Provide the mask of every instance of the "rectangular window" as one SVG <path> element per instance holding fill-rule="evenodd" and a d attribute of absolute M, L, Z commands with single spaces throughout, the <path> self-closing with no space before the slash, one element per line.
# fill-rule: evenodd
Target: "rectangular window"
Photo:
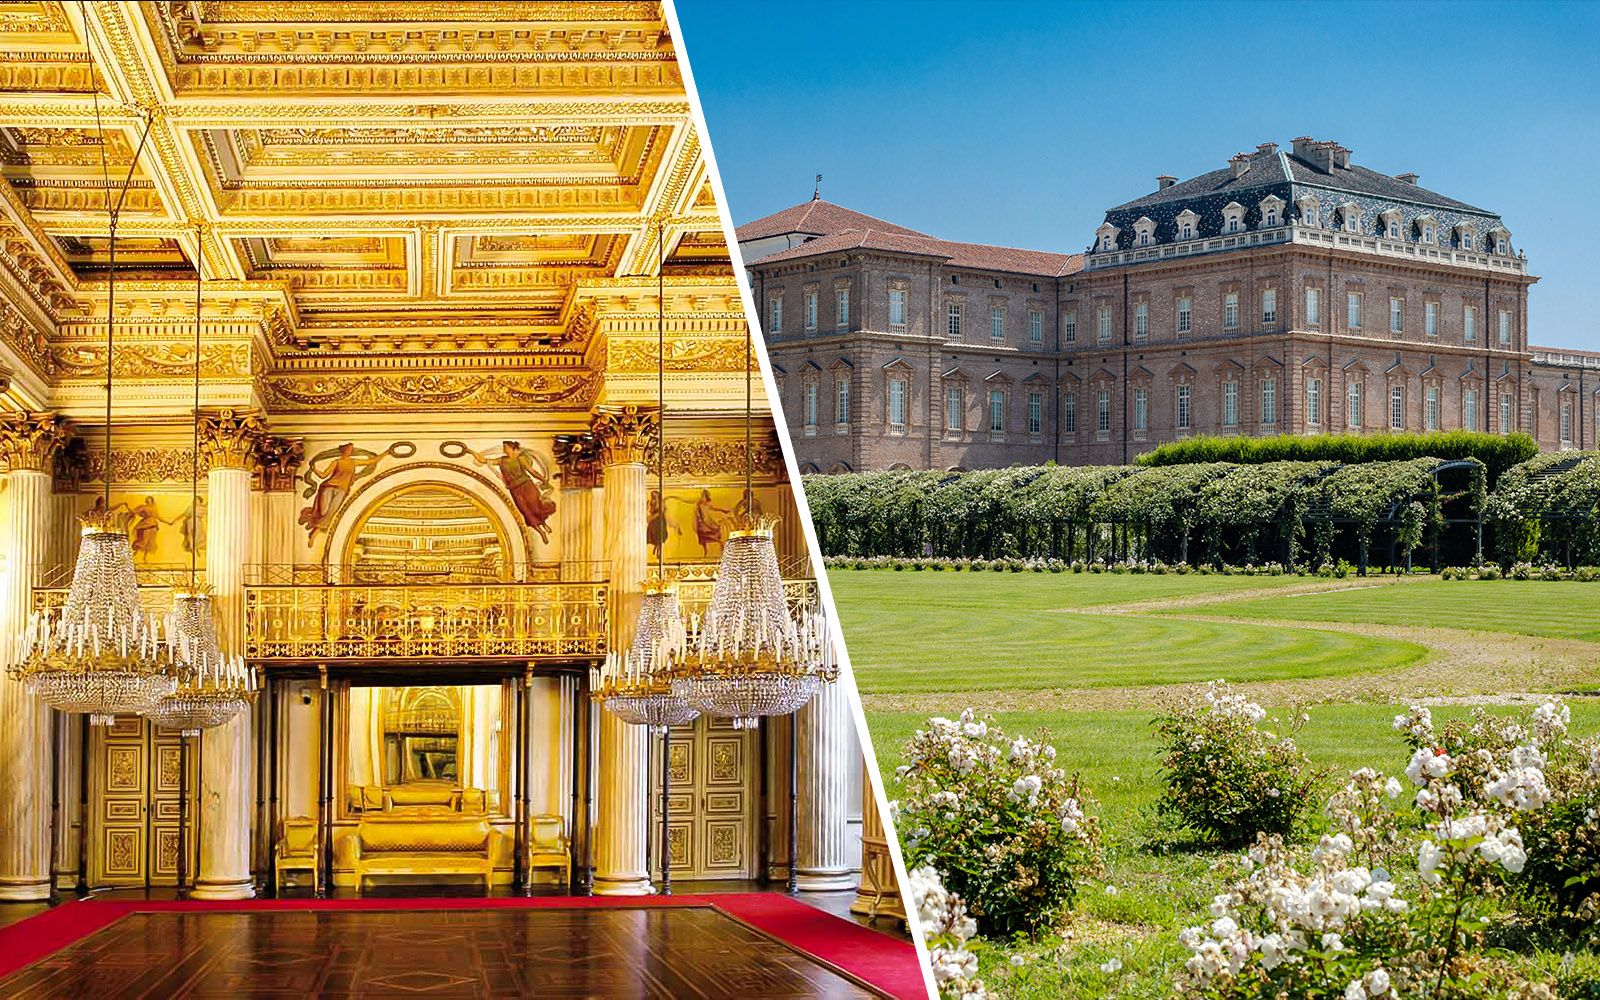
<path fill-rule="evenodd" d="M 1098 433 L 1103 434 L 1109 433 L 1110 427 L 1110 391 L 1102 388 L 1097 394 L 1096 405 L 1096 429 Z"/>
<path fill-rule="evenodd" d="M 850 418 L 850 383 L 848 378 L 838 378 L 836 382 L 836 425 L 848 425 Z"/>
<path fill-rule="evenodd" d="M 1478 312 L 1476 307 L 1468 306 L 1464 308 L 1463 325 L 1463 338 L 1465 342 L 1475 342 L 1477 338 L 1477 328 Z"/>
<path fill-rule="evenodd" d="M 1320 312 L 1320 289 L 1316 287 L 1306 287 L 1305 292 L 1305 304 L 1306 322 L 1308 326 L 1319 326 L 1321 321 Z"/>
<path fill-rule="evenodd" d="M 1498 341 L 1503 346 L 1512 344 L 1512 313 L 1508 310 L 1500 310 L 1498 314 Z"/>
<path fill-rule="evenodd" d="M 1275 378 L 1266 378 L 1260 384 L 1260 400 L 1261 422 L 1266 425 L 1274 425 L 1278 424 L 1277 387 Z"/>
<path fill-rule="evenodd" d="M 1192 390 L 1190 385 L 1181 384 L 1176 387 L 1175 404 L 1175 424 L 1177 429 L 1182 430 L 1190 429 L 1192 425 L 1191 395 Z"/>
<path fill-rule="evenodd" d="M 1005 429 L 1005 394 L 1003 390 L 993 389 L 989 393 L 989 420 L 991 433 L 1003 433 Z"/>
<path fill-rule="evenodd" d="M 1238 426 L 1239 408 L 1239 385 L 1237 381 L 1229 380 L 1223 384 L 1223 426 L 1228 427 L 1234 427 Z"/>
<path fill-rule="evenodd" d="M 1276 289 L 1267 289 L 1262 292 L 1262 309 L 1261 314 L 1263 327 L 1271 327 L 1276 324 L 1277 312 Z"/>
<path fill-rule="evenodd" d="M 952 301 L 947 304 L 947 335 L 953 339 L 959 339 L 962 334 L 962 303 L 958 301 Z"/>
<path fill-rule="evenodd" d="M 1353 379 L 1347 383 L 1347 404 L 1346 423 L 1348 427 L 1359 429 L 1362 425 L 1362 413 L 1363 409 L 1362 386 L 1359 381 Z"/>
<path fill-rule="evenodd" d="M 1476 389 L 1466 389 L 1463 395 L 1463 429 L 1472 430 L 1480 429 L 1478 417 L 1478 395 Z"/>
<path fill-rule="evenodd" d="M 1179 297 L 1177 306 L 1176 331 L 1179 335 L 1191 332 L 1191 315 L 1192 303 L 1190 297 Z"/>
<path fill-rule="evenodd" d="M 1064 343 L 1075 343 L 1077 339 L 1076 324 L 1076 312 L 1068 312 L 1063 314 L 1062 319 L 1062 335 Z"/>
<path fill-rule="evenodd" d="M 1440 427 L 1440 391 L 1437 386 L 1429 385 L 1425 391 L 1425 426 L 1428 431 L 1438 431 Z"/>
<path fill-rule="evenodd" d="M 1147 303 L 1141 302 L 1135 306 L 1135 340 L 1142 340 L 1148 339 L 1149 325 L 1149 308 Z"/>
<path fill-rule="evenodd" d="M 945 395 L 945 426 L 947 431 L 960 432 L 963 428 L 964 395 L 963 388 L 959 385 L 947 385 Z"/>
<path fill-rule="evenodd" d="M 850 289 L 846 286 L 836 288 L 836 329 L 843 330 L 848 328 L 850 321 Z"/>
<path fill-rule="evenodd" d="M 804 292 L 804 316 L 805 330 L 809 332 L 817 330 L 818 316 L 818 293 L 814 290 Z"/>
<path fill-rule="evenodd" d="M 1430 301 L 1425 304 L 1425 332 L 1428 337 L 1437 337 L 1439 333 L 1439 306 L 1437 302 Z"/>
<path fill-rule="evenodd" d="M 1404 328 L 1404 299 L 1397 297 L 1390 297 L 1390 329 L 1392 333 L 1402 333 Z"/>
<path fill-rule="evenodd" d="M 1133 392 L 1133 428 L 1135 432 L 1142 433 L 1148 431 L 1148 390 L 1144 388 L 1135 388 Z"/>
<path fill-rule="evenodd" d="M 1004 327 L 1005 309 L 1000 306 L 991 306 L 991 338 L 995 340 L 1003 340 L 1005 335 Z"/>
<path fill-rule="evenodd" d="M 1571 400 L 1562 400 L 1560 407 L 1560 415 L 1559 420 L 1560 434 L 1559 441 L 1564 448 L 1572 446 L 1572 437 L 1573 409 Z"/>
<path fill-rule="evenodd" d="M 1097 339 L 1102 342 L 1111 340 L 1112 320 L 1111 309 L 1107 306 L 1101 306 L 1098 310 Z"/>
<path fill-rule="evenodd" d="M 890 380 L 888 387 L 889 422 L 892 427 L 904 427 L 906 423 L 907 410 L 906 397 L 906 383 L 904 379 L 896 378 Z"/>
<path fill-rule="evenodd" d="M 1307 381 L 1306 400 L 1306 415 L 1308 425 L 1319 426 L 1322 422 L 1322 380 L 1318 378 L 1312 378 Z"/>
<path fill-rule="evenodd" d="M 774 297 L 769 304 L 769 327 L 768 331 L 769 336 L 776 336 L 781 334 L 783 321 L 783 300 L 779 297 Z"/>
<path fill-rule="evenodd" d="M 803 408 L 804 424 L 808 434 L 814 433 L 818 422 L 818 385 L 813 379 L 804 385 L 804 404 Z"/>
<path fill-rule="evenodd" d="M 1404 388 L 1397 384 L 1390 387 L 1390 405 L 1389 424 L 1391 429 L 1400 430 L 1404 428 Z"/>
<path fill-rule="evenodd" d="M 1066 434 L 1076 434 L 1076 396 L 1074 392 L 1065 392 L 1062 398 L 1062 431 Z"/>
<path fill-rule="evenodd" d="M 1225 294 L 1223 325 L 1225 329 L 1234 329 L 1238 327 L 1239 321 L 1239 296 L 1237 292 L 1230 292 Z"/>
<path fill-rule="evenodd" d="M 889 324 L 892 330 L 904 330 L 906 322 L 905 312 L 906 296 L 905 290 L 896 288 L 889 291 Z"/>
<path fill-rule="evenodd" d="M 1042 344 L 1042 312 L 1031 309 L 1028 313 L 1028 339 L 1031 344 Z"/>
<path fill-rule="evenodd" d="M 1028 431 L 1029 435 L 1041 435 L 1043 430 L 1043 393 L 1031 390 L 1027 395 L 1027 409 Z"/>
<path fill-rule="evenodd" d="M 1501 393 L 1499 399 L 1499 432 L 1504 435 L 1513 432 L 1513 399 L 1510 393 Z"/>
<path fill-rule="evenodd" d="M 1358 330 L 1362 328 L 1362 295 L 1358 292 L 1348 292 L 1347 297 L 1347 329 Z"/>

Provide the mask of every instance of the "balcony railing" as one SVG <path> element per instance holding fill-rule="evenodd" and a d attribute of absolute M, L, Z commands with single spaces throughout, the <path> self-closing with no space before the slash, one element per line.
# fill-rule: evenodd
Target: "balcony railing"
<path fill-rule="evenodd" d="M 246 588 L 245 658 L 256 662 L 295 661 L 424 659 L 435 660 L 519 660 L 598 657 L 606 654 L 606 586 L 590 583 L 256 586 Z"/>

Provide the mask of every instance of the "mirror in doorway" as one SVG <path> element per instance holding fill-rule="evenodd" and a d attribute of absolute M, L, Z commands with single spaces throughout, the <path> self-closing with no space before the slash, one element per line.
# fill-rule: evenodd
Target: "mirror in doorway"
<path fill-rule="evenodd" d="M 348 812 L 366 814 L 380 812 L 418 816 L 451 813 L 503 813 L 504 790 L 509 787 L 507 737 L 502 718 L 504 691 L 499 685 L 431 686 L 354 688 L 350 690 L 346 779 Z"/>

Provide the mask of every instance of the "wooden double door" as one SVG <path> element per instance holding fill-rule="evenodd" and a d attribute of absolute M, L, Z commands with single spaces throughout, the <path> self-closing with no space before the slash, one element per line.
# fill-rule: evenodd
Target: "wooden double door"
<path fill-rule="evenodd" d="M 190 828 L 188 878 L 194 877 L 196 852 L 195 823 L 198 755 L 191 741 L 186 784 L 180 777 L 184 758 L 179 735 L 161 730 L 140 717 L 119 716 L 111 727 L 90 726 L 88 877 L 92 886 L 129 887 L 176 885 L 180 837 L 181 793 L 185 786 L 191 798 L 186 818 Z"/>
<path fill-rule="evenodd" d="M 691 724 L 673 728 L 669 739 L 670 805 L 669 840 L 673 879 L 744 879 L 756 876 L 758 865 L 757 799 L 759 794 L 756 731 L 733 729 L 730 720 L 701 717 Z M 652 844 L 660 845 L 660 741 L 653 747 Z"/>

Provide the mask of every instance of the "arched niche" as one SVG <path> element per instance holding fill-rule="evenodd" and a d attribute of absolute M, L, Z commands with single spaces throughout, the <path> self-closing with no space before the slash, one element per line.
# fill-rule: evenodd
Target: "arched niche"
<path fill-rule="evenodd" d="M 480 517 L 494 533 L 500 549 L 498 578 L 509 581 L 526 579 L 529 566 L 535 559 L 519 515 L 505 491 L 487 477 L 474 470 L 446 463 L 418 462 L 395 467 L 364 481 L 342 507 L 332 532 L 328 535 L 323 559 L 330 580 L 345 583 L 362 582 L 352 570 L 363 563 L 359 543 L 373 520 L 398 519 L 405 510 L 419 511 L 433 500 L 448 519 L 459 521 Z"/>

